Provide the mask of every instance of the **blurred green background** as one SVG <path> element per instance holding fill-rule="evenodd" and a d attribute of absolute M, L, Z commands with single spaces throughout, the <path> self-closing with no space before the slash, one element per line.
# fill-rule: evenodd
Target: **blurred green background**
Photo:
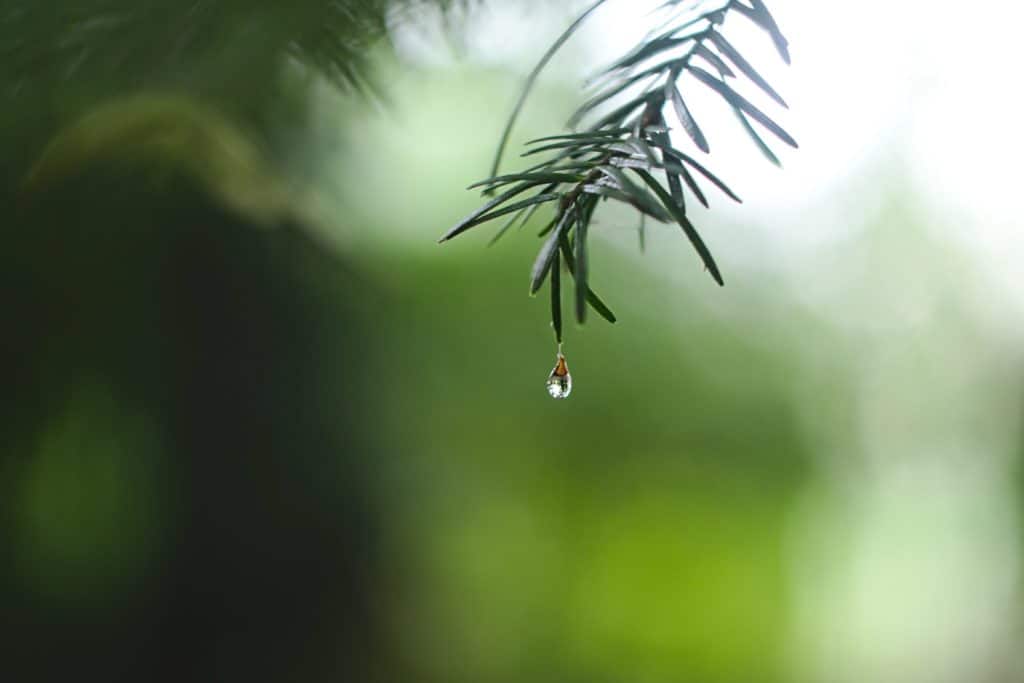
<path fill-rule="evenodd" d="M 1014 208 L 992 197 L 1005 169 L 997 163 L 969 173 L 985 177 L 950 193 L 934 162 L 933 145 L 949 145 L 950 163 L 972 159 L 927 118 L 949 89 L 924 41 L 866 63 L 843 51 L 853 12 L 838 3 L 796 2 L 776 10 L 794 46 L 794 73 L 766 68 L 794 107 L 787 122 L 805 148 L 784 157 L 786 172 L 766 168 L 738 130 L 707 105 L 715 167 L 748 201 L 697 215 L 729 283 L 716 289 L 675 229 L 651 224 L 645 251 L 638 250 L 634 216 L 611 209 L 594 225 L 593 282 L 620 320 L 568 329 L 565 350 L 575 383 L 571 399 L 552 402 L 542 386 L 555 360 L 546 299 L 526 296 L 528 267 L 538 246 L 532 224 L 487 250 L 488 226 L 441 248 L 434 240 L 479 201 L 461 188 L 483 175 L 521 75 L 573 12 L 549 3 L 494 5 L 460 14 L 454 33 L 436 13 L 424 10 L 391 25 L 398 54 L 374 52 L 381 100 L 352 94 L 293 61 L 267 75 L 262 64 L 195 70 L 185 87 L 177 77 L 121 84 L 105 64 L 85 77 L 29 81 L 8 65 L 3 123 L 5 212 L 3 285 L 5 385 L 0 413 L 0 613 L 6 628 L 3 680 L 48 680 L 83 674 L 109 680 L 692 681 L 1022 681 L 1020 596 L 1021 314 Z M 578 81 L 615 45 L 630 46 L 629 11 L 613 3 L 543 80 L 512 142 L 555 132 L 578 99 Z M 931 27 L 908 9 L 882 31 L 895 40 L 907 26 Z M 870 104 L 863 83 L 904 99 Z M 1020 142 L 989 132 L 989 154 Z"/>

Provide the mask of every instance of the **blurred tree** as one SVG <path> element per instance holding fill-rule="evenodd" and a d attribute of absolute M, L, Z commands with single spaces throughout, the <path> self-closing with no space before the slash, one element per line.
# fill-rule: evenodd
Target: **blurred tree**
<path fill-rule="evenodd" d="M 387 665 L 373 616 L 374 512 L 363 470 L 373 458 L 363 389 L 368 383 L 363 315 L 353 294 L 368 287 L 342 258 L 316 245 L 305 198 L 285 177 L 289 148 L 302 135 L 308 90 L 320 74 L 344 89 L 366 89 L 370 50 L 417 0 L 221 0 L 184 3 L 166 0 L 86 0 L 70 3 L 3 0 L 0 4 L 0 185 L 5 266 L 0 271 L 0 304 L 7 322 L 0 346 L 5 363 L 0 425 L 3 447 L 0 474 L 0 593 L 6 645 L 0 664 L 0 680 L 62 680 L 84 674 L 110 680 L 342 680 L 380 676 Z"/>

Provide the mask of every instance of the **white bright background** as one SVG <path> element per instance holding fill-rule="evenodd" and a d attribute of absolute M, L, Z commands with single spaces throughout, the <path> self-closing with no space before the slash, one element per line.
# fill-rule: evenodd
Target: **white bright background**
<path fill-rule="evenodd" d="M 1024 232 L 1020 228 L 1020 160 L 1024 158 L 1017 39 L 1024 11 L 1010 2 L 779 0 L 768 3 L 790 42 L 793 66 L 782 65 L 768 38 L 739 16 L 727 22 L 727 35 L 791 105 L 785 112 L 756 97 L 801 143 L 797 151 L 774 145 L 785 169 L 765 163 L 729 115 L 717 116 L 714 97 L 687 90 L 713 149 L 709 162 L 746 201 L 736 207 L 714 196 L 712 211 L 697 220 L 727 273 L 728 297 L 708 286 L 699 268 L 669 267 L 691 257 L 683 245 L 634 257 L 663 262 L 658 271 L 678 289 L 702 287 L 715 315 L 754 317 L 751 330 L 798 356 L 807 375 L 793 379 L 793 400 L 806 416 L 806 431 L 820 454 L 820 474 L 792 520 L 790 564 L 796 616 L 790 636 L 793 680 L 833 682 L 1024 680 L 1020 620 L 1019 503 L 1013 480 L 1022 406 L 1017 388 L 1024 331 Z M 486 173 L 486 157 L 468 159 L 451 141 L 450 130 L 495 141 L 515 90 L 494 89 L 454 104 L 425 85 L 434 69 L 456 69 L 468 62 L 523 76 L 586 2 L 492 3 L 467 17 L 464 43 L 455 46 L 429 14 L 396 35 L 401 54 L 416 74 L 395 85 L 411 105 L 379 124 L 368 116 L 363 140 L 353 142 L 364 175 L 384 188 L 398 156 L 467 168 L 466 183 Z M 635 45 L 657 0 L 609 0 L 552 65 L 538 89 L 573 87 L 602 63 Z M 396 213 L 408 227 L 409 248 L 434 249 L 415 213 L 449 191 L 450 174 L 418 180 Z M 820 401 L 837 367 L 854 368 L 854 414 L 835 418 Z M 636 254 L 634 234 L 605 235 L 606 248 Z M 347 199 L 350 212 L 388 201 L 383 192 Z M 522 127 L 530 131 L 547 96 L 538 93 L 524 114 Z M 830 345 L 801 331 L 808 323 L 825 328 Z"/>

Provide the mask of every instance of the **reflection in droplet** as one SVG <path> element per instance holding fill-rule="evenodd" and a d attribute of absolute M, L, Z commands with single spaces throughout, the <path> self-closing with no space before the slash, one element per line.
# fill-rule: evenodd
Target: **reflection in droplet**
<path fill-rule="evenodd" d="M 572 380 L 564 356 L 560 353 L 558 353 L 556 365 L 550 374 L 546 384 L 548 392 L 553 398 L 560 399 L 566 398 L 570 395 L 572 387 Z"/>

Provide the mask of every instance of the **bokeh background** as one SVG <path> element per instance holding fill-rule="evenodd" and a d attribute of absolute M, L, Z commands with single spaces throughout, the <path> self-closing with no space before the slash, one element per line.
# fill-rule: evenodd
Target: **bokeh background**
<path fill-rule="evenodd" d="M 567 330 L 565 348 L 575 387 L 570 400 L 551 401 L 542 386 L 555 354 L 546 299 L 526 296 L 528 269 L 538 245 L 532 224 L 486 249 L 494 227 L 482 227 L 443 247 L 435 239 L 480 200 L 462 188 L 483 176 L 524 73 L 585 3 L 495 2 L 449 14 L 426 8 L 393 21 L 394 50 L 375 53 L 378 97 L 359 96 L 294 63 L 282 71 L 287 97 L 215 97 L 222 73 L 167 91 L 89 80 L 31 90 L 1 114 L 6 155 L 3 288 L 5 389 L 0 410 L 0 619 L 7 629 L 0 664 L 13 682 L 99 675 L 109 680 L 637 681 L 994 682 L 1024 681 L 1021 528 L 1024 293 L 1016 163 L 1024 151 L 1018 87 L 1008 77 L 1021 13 L 1007 3 L 776 1 L 772 9 L 791 43 L 793 66 L 780 65 L 767 37 L 735 18 L 728 33 L 792 106 L 777 116 L 802 147 L 780 151 L 783 171 L 766 163 L 725 110 L 687 84 L 712 149 L 709 163 L 746 201 L 694 215 L 728 282 L 714 287 L 677 229 L 649 224 L 642 252 L 630 212 L 604 211 L 592 232 L 593 283 L 620 319 Z M 512 144 L 557 131 L 578 100 L 584 77 L 643 36 L 648 2 L 611 0 L 551 65 L 525 112 Z M 93 89 L 112 97 L 81 115 Z"/>

